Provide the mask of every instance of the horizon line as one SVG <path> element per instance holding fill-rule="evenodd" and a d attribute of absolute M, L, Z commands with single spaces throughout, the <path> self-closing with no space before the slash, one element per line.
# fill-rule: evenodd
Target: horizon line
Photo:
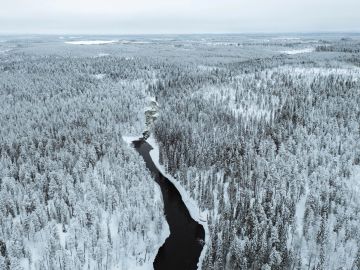
<path fill-rule="evenodd" d="M 150 33 L 90 33 L 80 32 L 68 33 L 60 32 L 56 33 L 48 32 L 33 32 L 29 33 L 15 32 L 8 32 L 10 33 L 0 31 L 0 36 L 57 36 L 61 35 L 66 36 L 70 35 L 93 36 L 151 36 L 158 35 L 156 36 L 165 35 L 173 36 L 190 35 L 263 35 L 296 34 L 303 34 L 307 35 L 314 34 L 360 34 L 360 30 L 320 30 L 318 31 L 276 31 L 272 32 L 268 31 L 260 31 L 238 32 L 191 32 L 175 33 L 171 32 L 165 33 L 158 32 Z"/>

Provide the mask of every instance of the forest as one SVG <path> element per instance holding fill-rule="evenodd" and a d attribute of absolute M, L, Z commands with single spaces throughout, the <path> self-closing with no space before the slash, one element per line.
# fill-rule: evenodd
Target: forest
<path fill-rule="evenodd" d="M 4 52 L 0 57 L 0 269 L 151 269 L 152 261 L 168 234 L 160 191 L 140 156 L 123 140 L 123 136 L 141 136 L 146 122 L 144 111 L 149 97 L 154 97 L 159 105 L 158 116 L 150 131 L 159 146 L 159 161 L 198 205 L 200 210 L 206 217 L 209 233 L 201 263 L 202 270 L 241 269 L 265 270 L 292 269 L 360 269 L 360 37 L 311 36 L 282 40 L 271 36 L 262 37 L 225 36 L 183 37 L 160 41 L 146 37 L 147 43 L 140 42 L 99 45 L 60 44 L 59 40 L 40 43 L 20 40 L 3 42 Z"/>
<path fill-rule="evenodd" d="M 1 94 L 0 167 L 0 269 L 137 269 L 150 264 L 167 235 L 167 225 L 162 212 L 163 205 L 160 191 L 145 168 L 144 162 L 121 138 L 127 132 L 140 134 L 144 121 L 141 111 L 144 106 L 144 84 L 148 80 L 147 73 L 139 68 L 136 80 L 130 75 L 134 63 L 121 59 L 109 59 L 106 63 L 99 61 L 46 57 L 36 58 L 20 54 L 7 62 L 1 62 L 0 83 Z M 122 66 L 121 71 L 109 70 L 109 81 L 101 82 L 95 75 L 98 69 L 104 71 L 102 64 L 109 66 Z"/>
<path fill-rule="evenodd" d="M 188 71 L 179 71 L 174 80 L 172 75 L 165 79 L 165 86 L 156 86 L 152 90 L 163 106 L 155 128 L 156 137 L 160 143 L 161 160 L 175 178 L 179 179 L 204 210 L 208 212 L 211 239 L 203 265 L 203 269 L 360 269 L 359 207 L 360 155 L 359 133 L 360 101 L 359 68 L 340 61 L 335 64 L 324 62 L 279 65 L 279 59 L 257 61 L 253 67 L 251 61 L 245 63 L 233 63 L 214 69 L 205 77 L 191 72 L 193 80 L 189 81 Z"/>

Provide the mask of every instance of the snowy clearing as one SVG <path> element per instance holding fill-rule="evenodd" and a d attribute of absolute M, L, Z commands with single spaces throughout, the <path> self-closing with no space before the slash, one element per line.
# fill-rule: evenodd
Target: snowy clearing
<path fill-rule="evenodd" d="M 63 42 L 67 44 L 78 45 L 98 45 L 109 44 L 116 43 L 119 41 L 117 40 L 85 40 L 81 41 L 69 41 Z"/>
<path fill-rule="evenodd" d="M 283 53 L 291 55 L 306 53 L 310 53 L 316 50 L 314 49 L 316 48 L 305 48 L 301 49 L 291 50 L 281 51 L 281 53 Z"/>
<path fill-rule="evenodd" d="M 108 56 L 111 54 L 105 53 L 100 53 L 96 56 L 99 57 L 103 57 Z"/>
<path fill-rule="evenodd" d="M 357 195 L 358 194 L 360 193 L 360 166 L 354 166 L 354 171 L 353 169 L 352 175 L 350 179 L 350 184 L 353 188 L 353 189 Z"/>
<path fill-rule="evenodd" d="M 106 74 L 103 74 L 102 73 L 98 74 L 92 75 L 95 76 L 93 77 L 99 80 L 103 79 L 104 77 L 105 79 Z"/>

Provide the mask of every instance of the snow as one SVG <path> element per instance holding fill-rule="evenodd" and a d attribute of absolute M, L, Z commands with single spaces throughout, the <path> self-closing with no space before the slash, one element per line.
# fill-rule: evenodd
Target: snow
<path fill-rule="evenodd" d="M 92 75 L 97 79 L 100 80 L 104 78 L 106 75 L 106 74 L 99 73 L 99 74 Z"/>
<path fill-rule="evenodd" d="M 66 237 L 67 233 L 63 232 L 62 224 L 58 224 L 56 225 L 58 233 L 58 234 L 60 241 L 61 246 L 64 248 L 65 248 Z"/>
<path fill-rule="evenodd" d="M 151 252 L 148 257 L 148 259 L 143 265 L 139 266 L 135 261 L 131 261 L 127 263 L 127 268 L 125 269 L 138 270 L 148 270 L 153 269 L 153 262 L 158 252 L 158 251 L 170 234 L 170 230 L 165 218 L 164 219 L 164 223 L 161 228 L 164 228 L 160 237 L 155 238 L 155 234 L 153 239 L 158 239 L 159 241 L 154 245 L 154 249 L 149 252 Z M 127 143 L 130 144 L 134 141 L 138 140 L 141 136 L 122 136 L 123 140 Z M 159 186 L 154 182 L 156 190 L 156 199 L 161 200 L 162 200 L 162 196 L 161 191 Z M 153 232 L 148 232 L 148 234 L 154 234 Z M 143 252 L 144 254 L 144 249 Z"/>
<path fill-rule="evenodd" d="M 281 53 L 283 53 L 291 55 L 306 53 L 310 53 L 316 50 L 314 49 L 316 48 L 302 48 L 304 49 L 299 49 L 291 50 L 281 51 Z"/>
<path fill-rule="evenodd" d="M 278 68 L 272 69 L 272 71 L 279 72 L 291 72 L 291 74 L 296 75 L 300 75 L 305 77 L 309 77 L 309 80 L 316 76 L 320 75 L 324 76 L 335 75 L 339 75 L 352 76 L 354 81 L 356 81 L 356 79 L 360 77 L 360 68 L 355 66 L 337 67 L 333 67 L 329 68 L 325 67 L 317 67 L 307 68 L 299 67 L 283 66 Z"/>
<path fill-rule="evenodd" d="M 197 66 L 199 70 L 208 72 L 213 71 L 217 69 L 221 70 L 225 70 L 223 68 L 219 68 L 215 66 L 201 65 L 199 65 Z"/>
<path fill-rule="evenodd" d="M 147 41 L 132 41 L 124 40 L 119 43 L 126 44 L 151 44 L 151 42 Z"/>
<path fill-rule="evenodd" d="M 118 40 L 83 40 L 81 41 L 68 41 L 64 42 L 67 44 L 78 45 L 97 45 L 110 44 L 118 42 Z"/>
<path fill-rule="evenodd" d="M 125 245 L 121 240 L 118 229 L 120 221 L 117 213 L 112 214 L 102 211 L 100 214 L 103 222 L 99 224 L 102 232 L 107 231 L 107 221 L 109 221 L 109 230 L 113 240 L 114 250 L 117 254 L 117 264 L 113 264 L 109 266 L 108 270 L 153 270 L 153 261 L 154 261 L 159 249 L 170 235 L 169 227 L 164 216 L 162 219 L 162 229 L 160 234 L 156 234 L 156 224 L 151 220 L 150 230 L 146 231 L 145 238 L 141 239 L 138 232 L 128 232 L 127 250 L 123 249 Z M 21 259 L 20 264 L 24 270 L 36 269 L 40 269 L 40 262 L 43 257 L 47 243 L 48 233 L 43 231 L 35 232 L 34 240 L 29 241 L 26 238 L 24 244 L 30 251 L 31 262 L 27 258 Z M 69 232 L 63 232 L 63 225 L 58 223 L 51 223 L 55 225 L 60 244 L 64 249 L 69 236 Z M 154 205 L 160 202 L 162 203 L 162 194 L 159 186 L 154 182 L 153 186 L 155 190 L 153 201 Z M 138 139 L 138 137 L 124 137 L 124 141 L 130 143 L 134 140 Z M 95 269 L 95 262 L 92 257 L 89 260 L 89 265 L 90 269 Z M 76 223 L 76 219 L 71 219 L 69 224 Z M 150 242 L 151 249 L 147 250 L 146 244 L 149 246 Z M 17 217 L 19 223 L 21 217 Z M 145 261 L 139 262 L 140 259 Z M 132 251 L 131 253 L 127 252 L 130 250 Z M 50 228 L 51 224 L 47 227 Z M 106 191 L 104 185 L 104 191 Z"/>
<path fill-rule="evenodd" d="M 109 56 L 111 54 L 105 53 L 100 53 L 96 56 L 101 57 Z"/>
<path fill-rule="evenodd" d="M 245 92 L 250 89 L 241 88 L 241 92 L 245 93 L 242 103 L 238 102 L 236 98 L 236 94 L 238 90 L 229 84 L 227 84 L 218 86 L 206 85 L 198 92 L 193 95 L 198 95 L 208 101 L 213 102 L 220 107 L 226 107 L 234 113 L 235 117 L 241 116 L 247 120 L 259 120 L 264 117 L 268 121 L 272 120 L 273 115 L 272 111 L 270 107 L 276 107 L 280 106 L 280 101 L 278 97 L 274 96 L 271 97 L 271 106 L 270 106 L 263 101 L 261 103 L 255 102 L 256 97 L 253 93 Z M 243 77 L 238 77 L 239 85 L 242 83 Z"/>
<path fill-rule="evenodd" d="M 299 238 L 301 238 L 303 233 L 303 223 L 305 211 L 306 202 L 308 195 L 309 191 L 308 184 L 306 184 L 305 189 L 305 193 L 300 199 L 296 206 L 295 214 L 296 226 L 296 230 Z"/>
<path fill-rule="evenodd" d="M 358 166 L 354 166 L 354 168 L 352 174 L 350 178 L 350 185 L 357 196 L 358 195 L 360 194 L 360 165 L 356 165 Z"/>
<path fill-rule="evenodd" d="M 142 136 L 123 136 L 122 139 L 126 142 L 131 145 L 133 141 L 139 140 L 141 137 Z"/>
<path fill-rule="evenodd" d="M 204 44 L 208 46 L 237 46 L 242 47 L 242 45 L 238 43 L 234 42 L 205 42 Z"/>
<path fill-rule="evenodd" d="M 11 49 L 6 49 L 4 50 L 0 50 L 0 54 L 6 54 L 6 53 L 11 51 Z"/>
<path fill-rule="evenodd" d="M 229 184 L 227 181 L 224 185 L 223 190 L 224 188 L 224 195 L 223 193 L 224 197 L 224 202 L 227 206 L 230 202 L 229 198 L 228 189 Z"/>
<path fill-rule="evenodd" d="M 152 134 L 147 141 L 154 149 L 150 151 L 150 155 L 155 165 L 160 172 L 173 183 L 179 192 L 181 196 L 183 201 L 188 209 L 190 214 L 193 219 L 204 227 L 205 233 L 205 243 L 199 259 L 198 265 L 198 269 L 201 269 L 203 260 L 204 260 L 207 249 L 207 245 L 209 242 L 209 230 L 207 220 L 207 211 L 201 212 L 199 207 L 196 201 L 190 197 L 188 193 L 180 183 L 176 179 L 166 172 L 164 166 L 160 164 L 159 159 L 159 148 L 158 144 Z"/>
<path fill-rule="evenodd" d="M 298 37 L 275 37 L 271 39 L 275 40 L 300 40 L 300 38 Z"/>
<path fill-rule="evenodd" d="M 155 97 L 151 96 L 147 96 L 145 100 L 145 102 L 149 104 L 151 106 L 146 107 L 149 108 L 152 108 L 152 106 L 156 105 L 158 108 L 158 104 Z M 146 108 L 145 109 L 146 112 Z"/>

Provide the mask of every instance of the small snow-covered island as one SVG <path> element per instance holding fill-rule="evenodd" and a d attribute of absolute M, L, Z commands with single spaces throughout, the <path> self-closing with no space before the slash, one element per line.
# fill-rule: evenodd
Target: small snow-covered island
<path fill-rule="evenodd" d="M 109 1 L 91 0 L 32 1 L 14 0 L 0 3 L 0 270 L 360 270 L 360 14 L 360 0 L 344 0 L 340 2 L 312 1 L 159 0 Z"/>
<path fill-rule="evenodd" d="M 142 133 L 144 141 L 145 140 L 147 140 L 149 138 L 151 130 L 153 127 L 155 122 L 158 117 L 159 104 L 157 102 L 155 97 L 149 97 L 148 100 L 148 105 L 145 109 L 145 129 L 143 133 Z"/>

